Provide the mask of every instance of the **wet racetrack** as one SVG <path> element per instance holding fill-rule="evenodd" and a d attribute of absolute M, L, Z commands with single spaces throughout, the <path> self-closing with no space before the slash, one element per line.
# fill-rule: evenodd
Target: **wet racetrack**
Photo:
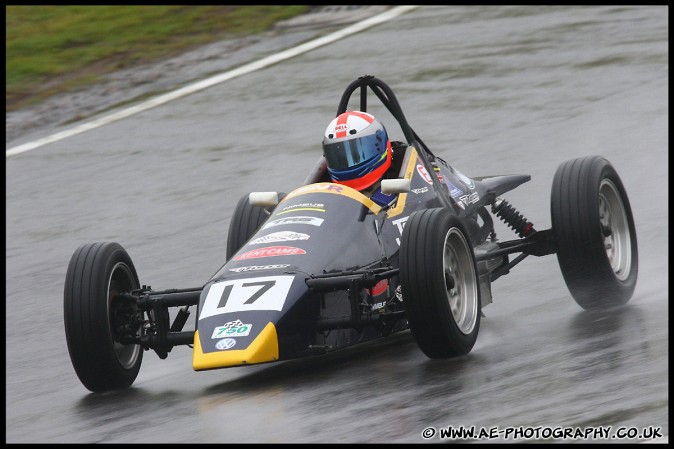
<path fill-rule="evenodd" d="M 426 441 L 421 431 L 451 426 L 561 428 L 657 429 L 668 439 L 668 7 L 630 7 L 509 7 L 423 6 L 359 34 L 145 112 L 6 160 L 6 442 L 11 443 L 363 443 L 442 442 L 438 434 Z M 393 88 L 411 126 L 434 152 L 467 175 L 530 174 L 533 179 L 503 196 L 540 229 L 549 229 L 551 180 L 558 165 L 569 159 L 598 153 L 613 163 L 629 194 L 638 234 L 639 276 L 634 297 L 625 307 L 601 313 L 584 312 L 569 295 L 555 256 L 530 257 L 493 285 L 493 304 L 486 307 L 477 342 L 469 356 L 451 360 L 429 360 L 407 332 L 373 344 L 308 360 L 194 373 L 189 347 L 176 347 L 165 361 L 147 352 L 137 382 L 127 391 L 94 396 L 81 385 L 70 363 L 63 326 L 63 285 L 69 258 L 81 243 L 116 240 L 130 253 L 142 282 L 158 289 L 199 287 L 224 264 L 229 220 L 238 199 L 252 190 L 290 191 L 301 184 L 319 157 L 322 133 L 336 112 L 343 91 L 350 82 L 364 74 L 374 74 Z M 369 102 L 370 111 L 381 117 L 393 138 L 404 138 L 378 103 Z M 500 240 L 515 238 L 509 228 L 496 224 Z M 646 435 L 629 440 L 590 440 L 595 441 L 651 441 Z M 6 148 L 32 139 L 26 134 Z"/>

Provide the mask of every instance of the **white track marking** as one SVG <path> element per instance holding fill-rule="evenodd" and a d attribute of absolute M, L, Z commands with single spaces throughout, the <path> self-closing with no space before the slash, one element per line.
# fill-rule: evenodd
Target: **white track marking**
<path fill-rule="evenodd" d="M 6 158 L 26 152 L 82 133 L 108 124 L 131 116 L 229 80 L 299 55 L 328 44 L 371 27 L 388 21 L 418 7 L 415 5 L 399 6 L 380 14 L 352 25 L 344 29 L 248 64 L 192 84 L 179 89 L 153 98 L 137 105 L 119 111 L 37 140 L 16 146 L 6 151 Z"/>

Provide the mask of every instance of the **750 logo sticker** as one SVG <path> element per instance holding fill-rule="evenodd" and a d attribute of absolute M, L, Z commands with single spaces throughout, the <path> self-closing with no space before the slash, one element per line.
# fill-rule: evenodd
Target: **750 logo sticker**
<path fill-rule="evenodd" d="M 239 337 L 248 336 L 252 328 L 252 324 L 245 324 L 237 319 L 237 320 L 228 322 L 222 326 L 219 326 L 215 328 L 211 338 L 214 339 L 218 338 L 231 337 Z"/>

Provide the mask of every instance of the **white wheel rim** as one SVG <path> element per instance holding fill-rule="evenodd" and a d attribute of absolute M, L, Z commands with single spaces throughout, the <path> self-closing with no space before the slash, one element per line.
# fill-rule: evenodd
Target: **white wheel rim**
<path fill-rule="evenodd" d="M 629 224 L 622 200 L 618 191 L 614 184 L 609 179 L 605 179 L 600 183 L 598 204 L 601 229 L 604 241 L 604 248 L 609 262 L 614 273 L 619 280 L 625 281 L 630 273 L 632 253 L 630 230 Z"/>
<path fill-rule="evenodd" d="M 472 257 L 472 251 L 461 231 L 453 226 L 448 232 L 445 238 L 443 258 L 443 270 L 448 301 L 452 316 L 457 326 L 462 333 L 467 335 L 473 331 L 477 319 L 478 295 L 476 275 Z"/>

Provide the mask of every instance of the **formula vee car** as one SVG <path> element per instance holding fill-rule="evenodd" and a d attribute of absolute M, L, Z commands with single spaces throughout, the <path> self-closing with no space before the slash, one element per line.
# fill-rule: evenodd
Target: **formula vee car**
<path fill-rule="evenodd" d="M 409 125 L 390 86 L 369 74 L 352 82 L 343 93 L 336 115 L 346 112 L 352 94 L 360 89 L 360 111 L 367 111 L 368 92 L 373 92 L 397 121 L 407 141 L 393 145 L 393 178 L 381 180 L 382 191 L 396 200 L 384 208 L 353 188 L 331 182 L 323 155 L 301 185 L 291 192 L 253 192 L 239 199 L 231 219 L 227 242 L 227 261 L 202 287 L 156 291 L 141 283 L 129 254 L 116 242 L 96 242 L 80 246 L 69 261 L 64 288 L 64 323 L 71 362 L 82 384 L 93 393 L 128 387 L 137 377 L 145 350 L 153 350 L 163 360 L 176 345 L 191 345 L 193 370 L 197 371 L 281 361 L 321 354 L 409 330 L 419 347 L 430 358 L 448 358 L 468 354 L 477 340 L 483 308 L 492 302 L 492 283 L 527 257 L 556 254 L 564 279 L 573 298 L 583 309 L 601 309 L 625 304 L 633 294 L 639 269 L 635 226 L 626 190 L 612 165 L 601 156 L 588 156 L 561 163 L 554 176 L 551 193 L 551 229 L 539 230 L 501 196 L 531 179 L 529 175 L 466 176 L 431 151 Z M 500 242 L 495 232 L 494 217 L 507 224 L 517 238 Z M 193 331 L 183 331 L 192 306 L 196 306 Z"/>

